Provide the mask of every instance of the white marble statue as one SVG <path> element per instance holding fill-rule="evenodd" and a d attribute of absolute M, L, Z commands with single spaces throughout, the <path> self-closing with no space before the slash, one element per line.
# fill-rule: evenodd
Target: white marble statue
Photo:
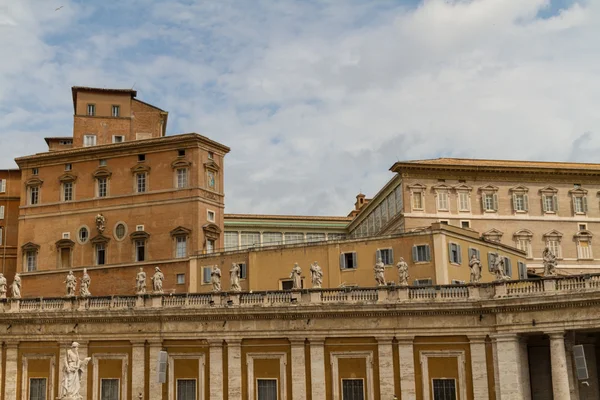
<path fill-rule="evenodd" d="M 506 275 L 505 270 L 504 257 L 499 256 L 497 252 L 494 257 L 493 266 L 493 271 L 495 275 L 496 281 L 510 280 L 510 277 Z"/>
<path fill-rule="evenodd" d="M 233 262 L 230 271 L 230 290 L 236 292 L 237 292 L 241 291 L 240 282 L 240 268 L 238 264 L 234 263 Z"/>
<path fill-rule="evenodd" d="M 59 399 L 68 400 L 81 400 L 82 398 L 79 392 L 81 387 L 81 382 L 82 376 L 87 365 L 91 358 L 88 357 L 81 360 L 78 353 L 79 344 L 77 342 L 73 342 L 70 349 L 66 351 L 63 370 L 63 379 L 61 383 L 60 395 Z"/>
<path fill-rule="evenodd" d="M 292 280 L 292 289 L 297 290 L 302 289 L 301 276 L 302 271 L 298 264 L 299 263 L 295 263 L 289 278 L 293 279 Z"/>
<path fill-rule="evenodd" d="M 222 273 L 221 275 L 221 270 L 215 265 L 212 270 L 211 273 L 211 278 L 212 288 L 213 292 L 220 292 L 221 290 L 221 279 Z"/>
<path fill-rule="evenodd" d="M 542 255 L 544 268 L 543 275 L 546 276 L 554 276 L 557 274 L 556 270 L 557 262 L 556 257 L 547 246 L 544 250 Z"/>
<path fill-rule="evenodd" d="M 80 296 L 83 297 L 89 297 L 91 296 L 90 287 L 91 283 L 91 279 L 87 272 L 87 268 L 83 268 L 83 275 L 81 279 L 80 288 Z"/>
<path fill-rule="evenodd" d="M 16 273 L 12 284 L 11 285 L 12 297 L 17 299 L 21 298 L 21 279 L 20 274 Z"/>
<path fill-rule="evenodd" d="M 66 285 L 66 295 L 67 297 L 71 297 L 75 296 L 76 287 L 77 283 L 77 279 L 74 275 L 72 271 L 69 271 L 65 281 L 63 283 L 67 284 Z"/>
<path fill-rule="evenodd" d="M 479 259 L 477 258 L 476 254 L 472 254 L 471 258 L 469 262 L 469 266 L 471 271 L 470 274 L 470 282 L 473 283 L 479 283 L 482 277 L 482 272 L 481 263 Z"/>
<path fill-rule="evenodd" d="M 151 279 L 152 279 L 153 287 L 153 293 L 163 293 L 163 286 L 164 276 L 159 267 L 155 267 L 155 272 Z"/>
<path fill-rule="evenodd" d="M 385 278 L 384 276 L 385 266 L 383 262 L 381 257 L 379 257 L 374 267 L 374 273 L 377 286 L 385 286 L 386 284 Z"/>
<path fill-rule="evenodd" d="M 106 222 L 106 220 L 103 214 L 98 214 L 95 219 L 96 227 L 99 234 L 103 234 L 105 230 Z"/>
<path fill-rule="evenodd" d="M 136 276 L 136 294 L 140 295 L 146 293 L 146 274 L 143 269 L 141 266 Z"/>
<path fill-rule="evenodd" d="M 401 286 L 408 286 L 409 275 L 408 270 L 408 265 L 403 258 L 404 257 L 400 257 L 399 261 L 396 266 L 398 270 L 399 282 L 397 283 Z"/>
<path fill-rule="evenodd" d="M 7 284 L 7 280 L 1 272 L 0 275 L 0 298 L 1 298 L 5 299 L 7 296 L 8 285 Z"/>
<path fill-rule="evenodd" d="M 318 264 L 316 260 L 315 262 L 311 264 L 310 268 L 312 285 L 313 288 L 321 288 L 322 286 L 323 274 L 322 269 Z"/>

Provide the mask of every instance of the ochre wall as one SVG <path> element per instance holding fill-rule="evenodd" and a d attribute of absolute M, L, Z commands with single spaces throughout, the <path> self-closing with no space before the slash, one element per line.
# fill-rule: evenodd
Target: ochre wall
<path fill-rule="evenodd" d="M 290 345 L 287 339 L 249 339 L 242 341 L 242 353 L 241 357 L 242 369 L 242 398 L 248 398 L 248 383 L 247 364 L 248 360 L 247 353 L 285 353 L 288 360 L 286 364 L 287 398 L 291 398 L 292 394 L 291 385 L 291 352 Z M 278 382 L 278 394 L 281 389 L 280 370 L 280 363 L 279 359 L 261 359 L 259 357 L 254 360 L 254 379 L 263 378 L 276 378 Z M 255 391 L 257 390 L 255 382 Z"/>
<path fill-rule="evenodd" d="M 158 137 L 162 136 L 162 126 L 161 121 L 164 121 L 164 117 L 159 110 L 135 99 L 132 100 L 133 125 L 132 132 L 133 130 L 134 140 L 137 133 L 149 134 L 153 137 Z"/>

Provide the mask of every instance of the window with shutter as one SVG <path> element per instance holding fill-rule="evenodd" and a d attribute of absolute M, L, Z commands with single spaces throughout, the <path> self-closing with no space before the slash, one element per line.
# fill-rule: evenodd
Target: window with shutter
<path fill-rule="evenodd" d="M 431 258 L 430 249 L 429 245 L 417 245 L 413 246 L 413 261 L 416 262 L 429 262 Z"/>
<path fill-rule="evenodd" d="M 518 263 L 518 267 L 519 279 L 527 279 L 527 271 L 526 264 L 522 262 L 519 261 Z"/>
<path fill-rule="evenodd" d="M 461 264 L 461 262 L 460 245 L 459 245 L 455 243 L 449 243 L 449 259 L 451 263 L 457 264 Z"/>
<path fill-rule="evenodd" d="M 0 206 L 0 219 L 4 219 L 5 211 L 5 206 Z"/>
<path fill-rule="evenodd" d="M 202 271 L 203 275 L 203 280 L 201 281 L 205 284 L 207 284 L 211 283 L 211 279 L 212 267 L 203 267 Z"/>
<path fill-rule="evenodd" d="M 504 260 L 505 274 L 510 277 L 512 277 L 512 268 L 511 259 L 507 257 L 505 257 Z"/>
<path fill-rule="evenodd" d="M 0 193 L 5 193 L 6 191 L 6 179 L 1 179 L 0 182 Z"/>

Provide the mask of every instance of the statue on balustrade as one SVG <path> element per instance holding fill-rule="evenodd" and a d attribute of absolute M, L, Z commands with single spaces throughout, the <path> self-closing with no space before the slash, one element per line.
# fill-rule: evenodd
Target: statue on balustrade
<path fill-rule="evenodd" d="M 144 271 L 142 267 L 140 267 L 139 271 L 136 276 L 136 294 L 141 295 L 146 293 L 146 274 Z"/>
<path fill-rule="evenodd" d="M 1 298 L 5 299 L 7 295 L 7 280 L 1 272 L 0 275 L 0 298 Z"/>
<path fill-rule="evenodd" d="M 12 293 L 12 297 L 16 299 L 22 298 L 21 297 L 21 279 L 20 275 L 16 272 L 13 282 L 11 286 Z"/>
<path fill-rule="evenodd" d="M 95 218 L 96 227 L 99 234 L 103 234 L 105 230 L 106 222 L 106 218 L 102 215 L 104 214 L 98 214 Z"/>
<path fill-rule="evenodd" d="M 83 297 L 90 297 L 91 293 L 89 289 L 91 284 L 91 279 L 87 272 L 87 268 L 83 268 L 83 275 L 81 279 L 80 290 L 80 296 Z"/>
<path fill-rule="evenodd" d="M 397 283 L 401 286 L 408 286 L 409 275 L 408 270 L 408 265 L 403 258 L 404 257 L 400 257 L 399 261 L 396 266 L 398 270 L 399 279 L 399 283 Z"/>
<path fill-rule="evenodd" d="M 67 297 L 71 297 L 75 296 L 76 287 L 77 283 L 77 280 L 72 271 L 69 271 L 65 281 L 63 283 L 67 284 L 66 285 L 66 295 Z"/>
<path fill-rule="evenodd" d="M 495 275 L 496 281 L 501 281 L 510 280 L 510 277 L 506 275 L 504 257 L 500 256 L 497 252 L 495 255 L 493 259 L 493 271 Z"/>
<path fill-rule="evenodd" d="M 386 284 L 385 278 L 384 276 L 385 266 L 383 262 L 381 256 L 377 261 L 374 267 L 375 281 L 376 279 L 377 286 L 385 286 Z"/>
<path fill-rule="evenodd" d="M 470 282 L 473 283 L 479 283 L 482 277 L 482 274 L 481 261 L 478 259 L 476 254 L 472 254 L 471 258 L 469 262 L 469 266 L 471 271 L 470 274 Z"/>
<path fill-rule="evenodd" d="M 81 382 L 82 376 L 87 365 L 91 358 L 87 357 L 81 360 L 78 353 L 79 344 L 77 342 L 73 342 L 70 349 L 67 350 L 65 357 L 63 371 L 63 378 L 61 385 L 60 395 L 59 399 L 66 400 L 80 400 L 83 398 L 79 393 L 81 386 Z"/>
<path fill-rule="evenodd" d="M 163 293 L 163 286 L 164 276 L 159 267 L 155 267 L 155 272 L 151 279 L 152 279 L 153 285 L 153 293 Z"/>
<path fill-rule="evenodd" d="M 298 290 L 302 288 L 301 277 L 302 270 L 301 269 L 298 264 L 299 263 L 295 263 L 289 278 L 293 279 L 292 280 L 292 289 L 294 290 Z"/>
<path fill-rule="evenodd" d="M 222 273 L 221 275 L 221 270 L 215 265 L 212 270 L 211 273 L 211 280 L 212 284 L 213 292 L 220 292 L 221 290 L 221 279 Z"/>
<path fill-rule="evenodd" d="M 542 255 L 543 259 L 544 270 L 543 275 L 546 276 L 554 276 L 558 273 L 556 271 L 557 261 L 556 257 L 547 246 L 544 250 Z"/>
<path fill-rule="evenodd" d="M 310 269 L 311 275 L 311 279 L 313 288 L 321 288 L 322 286 L 323 273 L 321 268 L 318 264 L 316 260 L 315 262 L 311 264 Z"/>
<path fill-rule="evenodd" d="M 233 262 L 230 271 L 230 290 L 232 291 L 239 292 L 241 291 L 240 280 L 240 268 L 238 264 L 234 263 Z"/>

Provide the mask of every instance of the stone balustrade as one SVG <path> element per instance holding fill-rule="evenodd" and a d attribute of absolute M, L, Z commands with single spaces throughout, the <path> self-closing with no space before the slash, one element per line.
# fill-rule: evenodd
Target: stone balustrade
<path fill-rule="evenodd" d="M 527 280 L 505 281 L 477 284 L 417 286 L 389 286 L 369 288 L 358 287 L 327 289 L 305 289 L 296 291 L 236 292 L 170 294 L 147 294 L 139 296 L 123 296 L 44 298 L 0 299 L 0 313 L 30 312 L 81 311 L 151 308 L 193 308 L 310 305 L 346 303 L 378 304 L 383 303 L 469 302 L 502 298 L 511 298 L 541 296 L 563 293 L 600 291 L 600 274 L 567 276 Z"/>

